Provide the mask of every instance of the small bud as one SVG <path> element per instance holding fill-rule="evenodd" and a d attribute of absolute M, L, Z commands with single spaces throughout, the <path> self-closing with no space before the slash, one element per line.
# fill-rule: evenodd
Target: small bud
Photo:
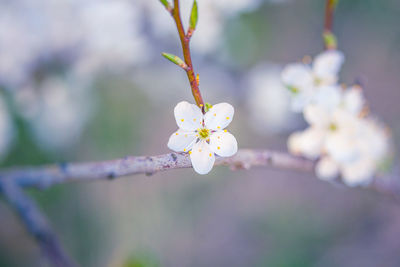
<path fill-rule="evenodd" d="M 169 12 L 170 10 L 171 12 L 172 8 L 167 0 L 159 0 Z"/>
<path fill-rule="evenodd" d="M 167 53 L 162 53 L 163 56 L 167 59 L 184 69 L 187 70 L 188 68 L 188 67 L 184 61 L 182 59 L 175 55 Z"/>
<path fill-rule="evenodd" d="M 335 35 L 331 32 L 327 31 L 323 33 L 323 37 L 325 46 L 327 49 L 336 49 L 337 47 L 337 41 Z"/>
<path fill-rule="evenodd" d="M 196 27 L 198 19 L 198 9 L 197 2 L 198 1 L 194 0 L 192 8 L 191 13 L 189 24 L 189 29 L 193 31 Z"/>

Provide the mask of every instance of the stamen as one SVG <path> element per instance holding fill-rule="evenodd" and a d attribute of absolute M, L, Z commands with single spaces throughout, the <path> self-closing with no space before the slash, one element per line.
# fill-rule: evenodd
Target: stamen
<path fill-rule="evenodd" d="M 210 130 L 205 128 L 200 129 L 198 131 L 198 135 L 199 133 L 200 138 L 205 139 L 207 139 L 208 138 L 210 134 Z"/>

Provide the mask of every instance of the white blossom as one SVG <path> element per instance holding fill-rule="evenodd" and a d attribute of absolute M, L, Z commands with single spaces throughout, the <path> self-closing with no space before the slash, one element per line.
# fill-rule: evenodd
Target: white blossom
<path fill-rule="evenodd" d="M 113 1 L 97 0 L 84 1 L 74 0 L 38 0 L 34 1 L 20 0 L 13 1 L 3 1 L 0 11 L 0 84 L 14 88 L 27 84 L 30 80 L 35 68 L 41 64 L 43 60 L 50 62 L 55 58 L 66 66 L 77 69 L 86 74 L 106 68 L 111 69 L 134 66 L 142 63 L 150 58 L 148 38 L 142 32 L 143 22 L 143 15 L 137 4 L 127 0 L 117 0 Z"/>
<path fill-rule="evenodd" d="M 83 52 L 83 56 L 79 63 L 81 68 L 86 68 L 90 71 L 105 68 L 112 70 L 118 68 L 125 67 L 144 62 L 149 59 L 149 45 L 146 38 L 140 33 L 142 21 L 142 17 L 138 8 L 132 3 L 126 0 L 102 1 L 98 1 L 86 2 L 80 9 L 80 18 L 82 21 L 82 29 L 85 34 Z"/>
<path fill-rule="evenodd" d="M 84 128 L 91 114 L 92 102 L 87 87 L 77 86 L 77 84 L 81 85 L 86 83 L 83 81 L 76 81 L 72 76 L 67 79 L 56 76 L 48 76 L 40 84 L 35 87 L 26 87 L 17 91 L 15 97 L 17 104 L 18 110 L 24 118 L 28 121 L 34 137 L 38 144 L 45 149 L 51 151 L 57 151 L 61 149 L 67 149 L 78 142 Z"/>
<path fill-rule="evenodd" d="M 315 58 L 313 64 L 309 65 L 304 63 L 295 63 L 287 65 L 282 72 L 281 76 L 283 84 L 288 88 L 292 96 L 292 110 L 296 112 L 301 112 L 304 107 L 312 101 L 315 94 L 321 86 L 326 86 L 335 85 L 338 79 L 338 75 L 341 66 L 344 60 L 344 56 L 341 51 L 333 50 L 329 50 L 322 53 Z"/>
<path fill-rule="evenodd" d="M 230 104 L 224 103 L 213 105 L 204 115 L 198 106 L 182 101 L 175 106 L 174 113 L 176 122 L 179 128 L 176 132 L 171 135 L 168 142 L 168 147 L 177 152 L 188 152 L 194 169 L 198 174 L 206 174 L 210 172 L 215 162 L 215 154 L 222 157 L 228 157 L 234 155 L 237 151 L 237 142 L 234 136 L 225 130 L 232 120 L 234 113 L 234 109 Z"/>
<path fill-rule="evenodd" d="M 288 148 L 291 153 L 314 160 L 318 160 L 315 171 L 317 176 L 324 180 L 331 180 L 340 176 L 343 182 L 349 186 L 367 185 L 373 178 L 379 165 L 388 152 L 388 136 L 381 125 L 363 114 L 365 102 L 362 90 L 358 85 L 348 88 L 343 88 L 337 84 L 339 71 L 344 59 L 343 53 L 335 50 L 329 50 L 317 56 L 311 65 L 300 63 L 289 64 L 282 72 L 282 81 L 292 94 L 292 110 L 302 112 L 305 120 L 310 125 L 307 129 L 293 133 L 288 140 Z"/>
<path fill-rule="evenodd" d="M 300 154 L 312 159 L 318 158 L 324 151 L 331 148 L 345 154 L 350 158 L 352 144 L 351 143 L 351 135 L 355 130 L 359 119 L 354 112 L 354 108 L 348 107 L 349 103 L 344 101 L 345 97 L 349 92 L 343 92 L 338 86 L 325 86 L 320 88 L 314 97 L 314 101 L 306 106 L 303 112 L 304 118 L 311 126 L 301 133 L 297 133 L 293 138 L 298 140 L 289 142 L 289 150 L 297 154 Z"/>
<path fill-rule="evenodd" d="M 388 137 L 383 127 L 378 124 L 375 120 L 360 115 L 365 104 L 365 100 L 363 96 L 361 88 L 356 86 L 345 89 L 337 86 L 322 86 L 314 94 L 312 101 L 304 107 L 303 114 L 306 121 L 310 125 L 306 130 L 294 133 L 288 138 L 288 147 L 290 152 L 294 154 L 301 155 L 314 160 L 320 158 L 316 166 L 316 173 L 318 177 L 324 180 L 330 180 L 336 178 L 340 173 L 344 183 L 350 186 L 366 185 L 371 181 L 380 163 L 388 152 Z"/>

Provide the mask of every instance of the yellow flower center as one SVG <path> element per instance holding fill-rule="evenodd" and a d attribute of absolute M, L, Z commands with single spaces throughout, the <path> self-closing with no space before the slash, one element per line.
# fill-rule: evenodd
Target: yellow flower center
<path fill-rule="evenodd" d="M 336 131 L 338 127 L 337 126 L 336 124 L 332 123 L 329 125 L 329 130 L 332 131 Z"/>
<path fill-rule="evenodd" d="M 297 87 L 291 86 L 287 86 L 288 90 L 292 93 L 295 94 L 299 93 L 299 89 Z"/>
<path fill-rule="evenodd" d="M 205 128 L 200 128 L 202 129 L 198 129 L 198 133 L 200 138 L 202 139 L 206 139 L 208 138 L 210 134 L 210 130 Z"/>

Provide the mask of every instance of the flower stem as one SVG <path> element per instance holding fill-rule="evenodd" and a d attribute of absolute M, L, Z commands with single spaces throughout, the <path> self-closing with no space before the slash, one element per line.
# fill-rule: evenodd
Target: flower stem
<path fill-rule="evenodd" d="M 336 38 L 333 33 L 333 29 L 334 13 L 336 6 L 339 0 L 326 0 L 325 14 L 324 23 L 324 30 L 323 34 L 324 40 L 325 49 L 336 49 L 337 45 Z"/>
<path fill-rule="evenodd" d="M 187 35 L 185 32 L 180 15 L 179 0 L 174 0 L 174 6 L 171 12 L 171 14 L 175 22 L 179 35 L 182 47 L 183 52 L 184 60 L 187 66 L 185 70 L 191 86 L 192 93 L 197 105 L 204 111 L 204 104 L 199 88 L 199 84 L 194 71 L 191 57 L 190 46 L 190 40 L 193 33 L 193 29 L 189 29 Z"/>

